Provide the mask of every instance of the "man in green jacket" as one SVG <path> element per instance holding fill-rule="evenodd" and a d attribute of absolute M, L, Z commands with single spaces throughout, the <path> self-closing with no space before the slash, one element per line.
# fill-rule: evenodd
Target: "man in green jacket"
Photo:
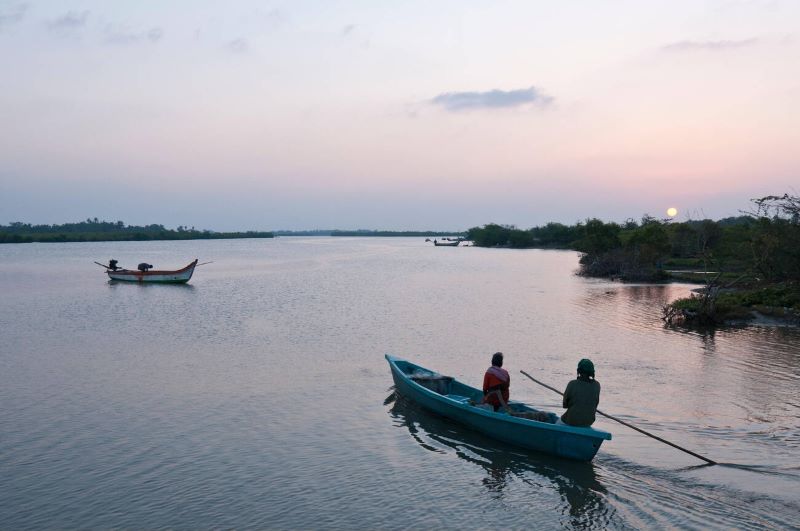
<path fill-rule="evenodd" d="M 595 420 L 597 407 L 599 403 L 600 385 L 594 378 L 595 372 L 593 363 L 588 359 L 581 359 L 577 368 L 577 378 L 569 382 L 563 396 L 563 407 L 568 409 L 561 417 L 561 421 L 567 425 L 585 427 L 592 425 Z"/>

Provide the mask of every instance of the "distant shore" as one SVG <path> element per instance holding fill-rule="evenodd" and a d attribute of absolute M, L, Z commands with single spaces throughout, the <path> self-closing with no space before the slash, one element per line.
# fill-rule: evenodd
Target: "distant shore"
<path fill-rule="evenodd" d="M 17 222 L 12 223 L 6 226 L 0 225 L 0 243 L 46 243 L 79 242 L 180 240 L 260 238 L 318 236 L 335 237 L 412 237 L 433 238 L 454 237 L 463 238 L 467 232 L 439 231 L 416 231 L 358 230 L 297 230 L 226 232 L 219 232 L 208 230 L 199 230 L 180 226 L 176 229 L 168 229 L 159 224 L 140 226 L 125 225 L 122 221 L 114 222 L 101 221 L 94 218 L 82 222 L 59 225 L 34 225 Z"/>
<path fill-rule="evenodd" d="M 35 243 L 130 241 L 189 240 L 214 239 L 269 238 L 275 237 L 272 232 L 255 231 L 239 232 L 217 232 L 180 226 L 176 229 L 168 229 L 159 224 L 140 226 L 127 225 L 121 221 L 115 222 L 101 221 L 96 218 L 80 222 L 57 225 L 34 225 L 17 222 L 5 226 L 0 224 L 0 243 Z"/>
<path fill-rule="evenodd" d="M 10 235 L 0 234 L 0 244 L 27 243 L 51 243 L 129 241 L 166 241 L 189 240 L 230 239 L 259 238 L 275 238 L 271 233 L 246 232 L 242 233 L 202 233 L 195 235 L 156 235 L 144 233 L 127 235 L 118 237 L 99 236 L 94 234 L 63 234 L 41 235 Z"/>
<path fill-rule="evenodd" d="M 389 231 L 367 230 L 345 231 L 347 230 L 335 230 L 330 233 L 331 236 L 366 237 L 425 237 L 429 238 L 434 237 L 463 237 L 467 234 L 464 232 L 425 231 Z"/>

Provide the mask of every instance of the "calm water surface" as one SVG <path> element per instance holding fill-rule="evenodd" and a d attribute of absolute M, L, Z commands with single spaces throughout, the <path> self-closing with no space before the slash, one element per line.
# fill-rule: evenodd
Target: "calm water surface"
<path fill-rule="evenodd" d="M 665 329 L 660 320 L 661 303 L 687 293 L 690 285 L 628 285 L 575 277 L 575 252 L 435 248 L 419 239 L 282 238 L 271 240 L 0 245 L 0 528 L 413 528 L 562 528 L 791 528 L 800 526 L 800 336 L 797 328 L 737 328 L 704 333 Z M 520 376 L 520 368 L 559 388 L 566 386 L 580 357 L 593 358 L 603 389 L 600 408 L 724 464 L 713 467 L 601 417 L 595 426 L 613 433 L 592 463 L 584 464 L 521 452 L 430 414 L 395 396 L 384 354 L 391 353 L 479 386 L 493 351 L 503 350 L 512 378 L 512 398 L 560 412 L 560 397 Z M 93 262 L 115 258 L 128 268 L 144 260 L 163 268 L 178 268 L 196 257 L 215 263 L 200 267 L 188 286 L 157 286 L 111 283 Z"/>

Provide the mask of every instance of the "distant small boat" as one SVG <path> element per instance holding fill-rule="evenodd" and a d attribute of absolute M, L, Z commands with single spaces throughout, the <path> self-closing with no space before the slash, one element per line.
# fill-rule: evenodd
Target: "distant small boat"
<path fill-rule="evenodd" d="M 484 398 L 482 390 L 465 385 L 450 377 L 440 375 L 430 370 L 390 355 L 386 355 L 397 392 L 427 409 L 456 421 L 496 439 L 524 448 L 578 461 L 591 461 L 599 449 L 603 441 L 612 439 L 610 433 L 588 427 L 579 427 L 553 423 L 557 418 L 555 414 L 540 412 L 520 402 L 508 402 L 512 414 L 474 406 Z M 523 415 L 547 418 L 549 421 L 525 419 Z"/>
<path fill-rule="evenodd" d="M 436 240 L 434 240 L 434 245 L 437 246 L 446 246 L 455 247 L 459 245 L 460 244 L 460 240 L 458 240 L 450 242 L 440 242 Z"/>
<path fill-rule="evenodd" d="M 137 270 L 119 269 L 113 270 L 106 266 L 109 278 L 113 280 L 144 283 L 185 283 L 189 281 L 198 262 L 198 258 L 193 261 L 182 269 L 172 271 L 168 270 Z"/>

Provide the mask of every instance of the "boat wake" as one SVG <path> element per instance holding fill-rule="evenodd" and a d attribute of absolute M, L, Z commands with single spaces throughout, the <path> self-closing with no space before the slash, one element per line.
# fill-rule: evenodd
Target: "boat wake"
<path fill-rule="evenodd" d="M 767 495 L 744 491 L 721 483 L 718 474 L 726 469 L 772 476 L 795 475 L 791 472 L 737 464 L 703 465 L 665 470 L 636 463 L 601 451 L 592 463 L 581 463 L 516 449 L 429 412 L 401 395 L 392 393 L 384 402 L 395 426 L 406 430 L 419 447 L 443 457 L 454 456 L 458 461 L 443 464 L 451 473 L 474 474 L 469 470 L 463 470 L 463 463 L 476 467 L 484 476 L 482 482 L 488 491 L 506 501 L 517 500 L 527 507 L 534 503 L 548 504 L 556 510 L 557 515 L 549 524 L 562 526 L 597 528 L 633 527 L 638 528 L 741 529 L 786 528 L 797 524 L 784 516 L 800 512 L 800 505 Z"/>

